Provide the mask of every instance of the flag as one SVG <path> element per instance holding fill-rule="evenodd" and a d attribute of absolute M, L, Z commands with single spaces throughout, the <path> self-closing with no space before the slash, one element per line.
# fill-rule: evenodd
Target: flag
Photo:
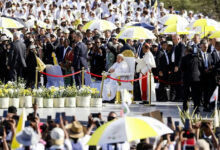
<path fill-rule="evenodd" d="M 156 13 L 157 11 L 158 4 L 157 0 L 155 0 L 153 7 L 154 12 Z"/>
<path fill-rule="evenodd" d="M 52 52 L 53 61 L 54 65 L 58 65 L 58 64 L 55 52 Z"/>
<path fill-rule="evenodd" d="M 216 101 L 217 103 L 218 97 L 218 86 L 217 86 L 214 92 L 213 93 L 213 94 L 210 99 L 210 103 Z"/>
<path fill-rule="evenodd" d="M 24 129 L 25 125 L 26 117 L 26 112 L 24 107 L 21 115 L 19 118 L 19 119 L 16 130 L 15 134 L 12 140 L 11 149 L 16 149 L 21 147 L 21 144 L 18 143 L 16 139 L 16 135 Z"/>
<path fill-rule="evenodd" d="M 46 67 L 46 66 L 39 57 L 36 56 L 37 68 L 37 69 L 39 72 L 43 71 Z"/>

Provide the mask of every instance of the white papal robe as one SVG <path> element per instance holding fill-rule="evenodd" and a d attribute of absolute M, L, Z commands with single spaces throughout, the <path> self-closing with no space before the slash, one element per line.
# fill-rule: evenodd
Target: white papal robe
<path fill-rule="evenodd" d="M 116 96 L 116 92 L 118 88 L 118 82 L 109 78 L 104 81 L 102 97 L 103 97 L 103 100 L 105 100 L 109 101 L 113 99 Z M 110 77 L 116 78 L 120 76 L 120 79 L 123 80 L 127 80 L 127 77 L 126 76 L 122 76 L 124 75 L 122 74 L 129 73 L 129 67 L 126 61 L 123 61 L 119 63 L 117 62 L 112 65 L 109 70 L 114 69 L 115 71 L 109 75 L 112 76 Z M 123 84 L 122 82 L 121 84 Z"/>
<path fill-rule="evenodd" d="M 140 86 L 141 90 L 142 100 L 147 101 L 151 100 L 152 101 L 156 101 L 155 86 L 153 74 L 151 72 L 151 79 L 150 77 L 150 73 L 151 69 L 156 67 L 156 65 L 154 57 L 150 51 L 146 52 L 142 59 L 140 59 L 136 60 L 138 64 L 136 70 L 138 73 L 139 71 L 141 78 L 143 75 L 147 75 L 147 78 L 140 80 Z"/>

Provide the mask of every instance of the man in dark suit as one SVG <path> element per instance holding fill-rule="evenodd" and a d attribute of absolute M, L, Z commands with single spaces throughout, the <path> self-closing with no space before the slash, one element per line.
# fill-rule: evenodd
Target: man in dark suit
<path fill-rule="evenodd" d="M 17 32 L 16 31 L 13 35 L 14 42 L 12 43 L 12 47 L 13 55 L 10 55 L 12 56 L 8 59 L 10 59 L 9 63 L 10 62 L 7 67 L 10 73 L 11 79 L 13 80 L 17 80 L 17 77 L 23 77 L 23 72 L 25 67 L 26 68 L 27 66 L 25 61 L 26 57 L 26 47 L 24 43 L 20 40 L 20 34 Z"/>
<path fill-rule="evenodd" d="M 82 42 L 83 36 L 81 32 L 77 32 L 76 35 L 75 39 L 76 43 L 76 46 L 74 50 L 74 56 L 73 67 L 75 72 L 82 70 L 82 68 L 83 66 L 85 70 L 86 69 L 88 68 L 87 59 L 87 46 Z M 76 76 L 75 74 L 75 79 L 76 85 L 80 87 L 81 85 L 81 74 L 77 74 Z"/>
<path fill-rule="evenodd" d="M 171 74 L 170 60 L 170 56 L 168 52 L 167 47 L 168 46 L 167 41 L 162 41 L 161 44 L 161 53 L 163 53 L 161 57 L 159 59 L 159 64 L 158 68 L 159 72 L 159 78 L 164 81 L 168 81 L 169 80 L 170 72 Z M 161 81 L 159 87 L 158 91 L 158 95 L 157 97 L 158 101 L 168 101 L 167 93 L 166 90 L 167 84 L 166 84 L 162 82 Z"/>
<path fill-rule="evenodd" d="M 125 44 L 124 45 L 120 50 L 120 54 L 121 53 L 126 50 L 132 50 L 136 55 L 136 51 L 134 47 L 133 46 L 133 40 L 129 39 L 127 39 Z"/>
<path fill-rule="evenodd" d="M 139 58 L 143 58 L 144 53 L 143 53 L 142 49 L 143 45 L 145 42 L 143 39 L 141 41 L 140 39 L 135 47 L 137 54 L 137 55 Z"/>
<path fill-rule="evenodd" d="M 208 41 L 206 39 L 202 39 L 200 43 L 201 47 L 201 51 L 200 54 L 203 62 L 202 65 L 201 75 L 200 80 L 201 78 L 201 91 L 203 95 L 202 97 L 204 102 L 204 111 L 209 112 L 210 110 L 209 108 L 210 98 L 212 94 L 211 85 L 212 87 L 212 82 L 210 82 L 213 76 L 212 75 L 213 65 L 212 67 L 213 62 L 212 59 L 211 54 L 207 52 L 208 48 Z"/>
<path fill-rule="evenodd" d="M 4 35 L 1 37 L 0 52 L 0 79 L 3 83 L 7 83 L 8 79 L 8 72 L 7 65 L 8 61 L 6 60 L 8 60 L 8 56 L 10 47 L 9 39 Z"/>
<path fill-rule="evenodd" d="M 199 34 L 195 34 L 193 38 L 193 42 L 192 45 L 193 51 L 192 52 L 196 54 L 200 51 L 200 35 Z"/>
<path fill-rule="evenodd" d="M 55 63 L 53 61 L 52 53 L 55 52 L 59 44 L 59 42 L 57 40 L 55 35 L 51 34 L 52 35 L 48 34 L 47 34 L 43 42 L 44 42 L 43 46 L 43 50 L 44 56 L 43 54 L 43 59 L 42 59 L 45 64 L 51 64 Z"/>
<path fill-rule="evenodd" d="M 177 83 L 181 82 L 181 77 L 180 66 L 182 58 L 185 54 L 185 46 L 181 41 L 181 39 L 179 35 L 174 35 L 172 36 L 173 44 L 174 44 L 173 49 L 171 55 L 171 62 L 172 70 L 171 79 L 173 83 Z M 182 95 L 181 84 L 175 84 L 171 85 L 171 101 L 181 101 Z"/>
<path fill-rule="evenodd" d="M 183 89 L 184 93 L 183 98 L 183 107 L 184 111 L 187 111 L 188 109 L 188 102 L 190 95 L 190 90 L 191 88 L 192 97 L 194 104 L 194 109 L 196 109 L 195 113 L 199 113 L 199 109 L 201 94 L 200 86 L 201 86 L 200 82 L 200 78 L 202 66 L 202 59 L 199 53 L 194 53 L 193 45 L 189 46 L 187 46 L 187 52 L 186 57 L 185 55 L 182 59 L 180 70 L 181 69 L 183 76 Z"/>
<path fill-rule="evenodd" d="M 65 56 L 68 52 L 69 51 L 73 49 L 69 46 L 70 42 L 69 39 L 65 39 L 64 41 L 64 45 L 58 48 L 57 47 L 56 54 L 58 61 L 59 65 L 60 63 L 61 65 L 64 60 Z"/>
<path fill-rule="evenodd" d="M 92 35 L 93 35 L 91 30 L 89 29 L 86 30 L 86 35 L 83 39 L 82 41 L 86 44 L 88 40 L 89 41 L 92 40 Z"/>
<path fill-rule="evenodd" d="M 211 54 L 215 49 L 215 45 L 216 41 L 215 39 L 210 39 L 211 41 L 210 42 L 210 46 L 209 44 L 207 52 Z"/>

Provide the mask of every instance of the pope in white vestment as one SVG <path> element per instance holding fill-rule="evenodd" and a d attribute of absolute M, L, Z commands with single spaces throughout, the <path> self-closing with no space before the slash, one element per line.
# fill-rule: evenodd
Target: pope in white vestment
<path fill-rule="evenodd" d="M 147 101 L 151 100 L 152 101 L 156 101 L 155 86 L 153 75 L 152 72 L 150 76 L 151 69 L 156 67 L 155 59 L 154 59 L 153 55 L 150 50 L 150 46 L 147 42 L 145 45 L 144 43 L 143 49 L 142 49 L 145 54 L 142 59 L 140 59 L 136 60 L 138 64 L 136 70 L 137 73 L 138 71 L 141 75 L 141 77 L 147 75 L 147 77 L 141 80 L 140 79 L 140 84 L 142 99 L 143 101 Z"/>
<path fill-rule="evenodd" d="M 123 78 L 123 74 L 129 72 L 129 67 L 126 61 L 124 61 L 124 58 L 122 54 L 119 54 L 117 57 L 117 61 L 112 65 L 108 71 L 109 72 L 111 77 L 116 78 L 120 77 L 121 80 L 127 80 L 127 78 L 125 75 Z M 106 79 L 104 82 L 102 97 L 103 97 L 103 100 L 109 101 L 115 98 L 117 89 L 118 87 L 118 82 L 114 80 L 110 79 Z M 121 84 L 123 84 L 122 82 Z"/>

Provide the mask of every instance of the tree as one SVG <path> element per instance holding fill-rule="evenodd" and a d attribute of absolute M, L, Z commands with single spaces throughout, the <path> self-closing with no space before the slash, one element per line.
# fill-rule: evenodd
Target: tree
<path fill-rule="evenodd" d="M 220 20 L 220 0 L 161 0 L 159 1 L 164 2 L 166 8 L 171 5 L 174 6 L 175 10 L 179 10 L 180 11 L 184 9 L 188 11 L 191 10 L 192 10 L 196 13 L 200 13 L 204 14 L 204 15 L 214 19 Z"/>

